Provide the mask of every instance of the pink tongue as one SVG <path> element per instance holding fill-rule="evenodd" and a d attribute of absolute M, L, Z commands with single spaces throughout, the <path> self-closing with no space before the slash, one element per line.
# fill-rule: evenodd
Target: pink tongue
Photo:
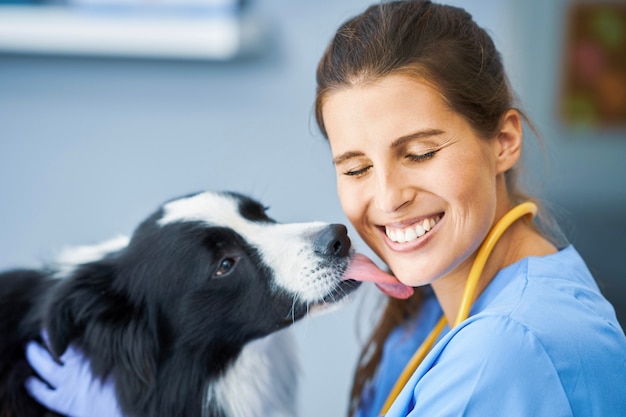
<path fill-rule="evenodd" d="M 400 283 L 396 278 L 380 269 L 376 264 L 363 254 L 357 253 L 353 257 L 342 279 L 346 280 L 350 279 L 358 281 L 367 281 L 374 282 L 382 292 L 392 297 L 404 299 L 410 297 L 414 292 L 413 288 Z"/>

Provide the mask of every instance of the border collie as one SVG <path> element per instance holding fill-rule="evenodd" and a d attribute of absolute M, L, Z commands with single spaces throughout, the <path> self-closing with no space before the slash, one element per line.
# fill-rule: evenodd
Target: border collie
<path fill-rule="evenodd" d="M 343 278 L 353 250 L 344 225 L 319 223 L 279 224 L 267 216 L 263 206 L 251 198 L 235 193 L 201 192 L 167 202 L 138 226 L 130 239 L 123 238 L 102 246 L 74 250 L 73 258 L 40 270 L 13 270 L 0 274 L 0 417 L 51 416 L 55 414 L 37 404 L 26 392 L 23 381 L 34 373 L 25 360 L 24 347 L 29 340 L 39 340 L 42 329 L 46 329 L 50 351 L 57 358 L 72 343 L 90 359 L 94 375 L 103 379 L 113 375 L 119 404 L 126 415 L 140 417 L 200 417 L 295 416 L 295 354 L 287 347 L 288 334 L 281 330 L 305 316 L 310 309 L 335 303 L 354 291 L 361 283 Z"/>

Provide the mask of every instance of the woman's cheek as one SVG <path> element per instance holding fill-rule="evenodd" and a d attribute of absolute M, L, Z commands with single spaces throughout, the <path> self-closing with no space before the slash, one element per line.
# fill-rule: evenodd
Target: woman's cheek
<path fill-rule="evenodd" d="M 343 210 L 348 217 L 350 217 L 353 210 L 353 207 L 356 203 L 352 197 L 353 193 L 350 187 L 345 184 L 345 181 L 338 179 L 337 183 L 337 187 L 339 199 Z"/>
<path fill-rule="evenodd" d="M 360 234 L 359 225 L 364 215 L 364 203 L 362 198 L 362 194 L 358 192 L 358 187 L 356 187 L 348 181 L 342 180 L 338 180 L 338 194 L 341 206 L 345 214 Z"/>

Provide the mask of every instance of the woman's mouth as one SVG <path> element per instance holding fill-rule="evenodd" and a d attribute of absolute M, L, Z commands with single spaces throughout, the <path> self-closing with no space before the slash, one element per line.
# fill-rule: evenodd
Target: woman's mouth
<path fill-rule="evenodd" d="M 402 243 L 411 242 L 423 236 L 433 229 L 442 218 L 442 214 L 437 214 L 437 215 L 421 220 L 406 227 L 399 227 L 385 226 L 385 233 L 390 240 L 397 243 Z"/>

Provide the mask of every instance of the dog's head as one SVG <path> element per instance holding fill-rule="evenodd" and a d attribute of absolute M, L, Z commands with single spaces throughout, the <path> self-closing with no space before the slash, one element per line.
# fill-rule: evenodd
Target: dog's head
<path fill-rule="evenodd" d="M 167 202 L 138 228 L 120 260 L 122 266 L 115 283 L 125 287 L 133 300 L 146 304 L 156 302 L 164 315 L 173 322 L 175 329 L 194 328 L 198 335 L 184 343 L 197 342 L 202 339 L 253 337 L 263 336 L 303 317 L 310 307 L 337 301 L 358 287 L 358 282 L 342 280 L 352 251 L 346 228 L 342 225 L 317 223 L 280 224 L 268 217 L 264 208 L 260 203 L 240 194 L 203 192 Z"/>
<path fill-rule="evenodd" d="M 60 354 L 72 340 L 77 340 L 87 352 L 98 348 L 97 343 L 117 346 L 120 350 L 131 344 L 137 346 L 133 354 L 124 353 L 131 365 L 144 367 L 140 373 L 153 374 L 156 362 L 162 359 L 164 350 L 182 349 L 193 352 L 226 350 L 239 347 L 250 340 L 267 335 L 303 317 L 311 307 L 335 303 L 357 288 L 359 282 L 342 279 L 352 252 L 345 226 L 320 223 L 280 224 L 269 218 L 261 204 L 240 194 L 202 192 L 167 202 L 137 228 L 127 246 L 106 255 L 102 259 L 77 266 L 59 287 L 50 304 L 51 317 L 47 325 L 53 350 Z M 103 371 L 121 358 L 114 352 L 101 366 Z M 161 352 L 150 352 L 158 345 Z"/>

